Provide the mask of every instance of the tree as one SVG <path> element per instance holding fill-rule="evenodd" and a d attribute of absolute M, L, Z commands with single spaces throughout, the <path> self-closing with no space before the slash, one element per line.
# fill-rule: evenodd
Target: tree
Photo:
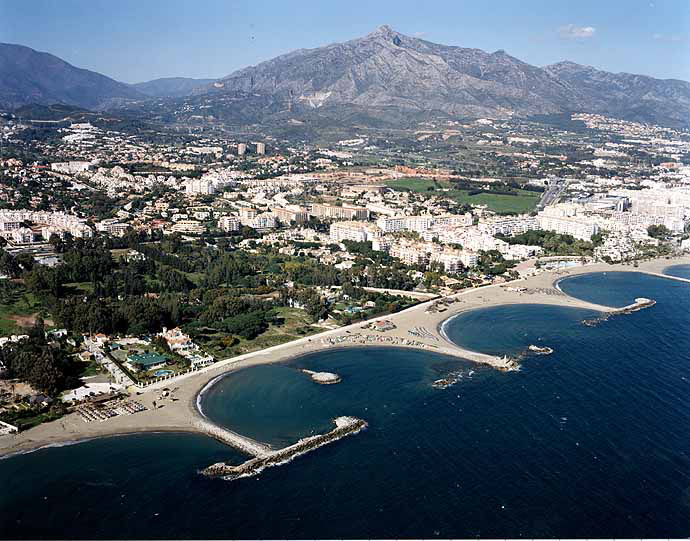
<path fill-rule="evenodd" d="M 663 240 L 669 237 L 671 233 L 665 225 L 650 225 L 647 230 L 648 235 L 653 238 Z"/>

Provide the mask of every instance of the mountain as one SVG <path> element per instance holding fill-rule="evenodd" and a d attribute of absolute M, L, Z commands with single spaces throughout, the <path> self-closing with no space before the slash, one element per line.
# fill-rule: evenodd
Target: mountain
<path fill-rule="evenodd" d="M 403 126 L 441 116 L 447 118 L 502 118 L 586 112 L 676 127 L 690 127 L 690 83 L 623 73 L 614 74 L 566 61 L 542 68 L 525 63 L 501 50 L 491 53 L 476 49 L 442 45 L 409 36 L 383 26 L 366 36 L 313 49 L 301 49 L 235 72 L 219 80 L 165 78 L 129 86 L 92 71 L 77 68 L 52 55 L 18 45 L 0 44 L 0 106 L 13 108 L 32 103 L 48 105 L 57 103 L 91 109 L 116 109 L 125 116 L 149 119 L 156 122 L 220 122 L 231 125 L 267 124 L 324 128 L 341 125 Z"/>
<path fill-rule="evenodd" d="M 161 78 L 145 82 L 138 83 L 130 85 L 140 92 L 148 96 L 155 97 L 181 97 L 189 95 L 195 89 L 206 86 L 215 81 L 215 79 L 198 79 L 179 77 L 171 77 L 167 78 Z"/>
<path fill-rule="evenodd" d="M 501 118 L 571 112 L 591 112 L 670 125 L 687 125 L 690 118 L 690 83 L 624 74 L 613 74 L 567 63 L 541 68 L 525 63 L 501 50 L 491 53 L 476 49 L 442 45 L 398 33 L 386 25 L 364 37 L 313 49 L 301 49 L 235 72 L 192 93 L 203 98 L 204 109 L 222 104 L 229 118 L 237 115 L 227 108 L 242 108 L 245 100 L 256 102 L 258 98 L 271 104 L 263 116 L 264 120 L 277 111 L 300 113 L 313 109 L 332 116 L 343 107 L 379 116 L 392 109 L 420 113 L 439 113 L 456 117 L 490 117 Z M 263 119 L 260 111 L 256 120 Z M 213 117 L 218 118 L 218 108 Z"/>
<path fill-rule="evenodd" d="M 663 119 L 661 123 L 687 125 L 690 118 L 690 83 L 673 79 L 656 79 L 648 76 L 625 73 L 612 73 L 566 61 L 547 66 L 545 70 L 562 81 L 586 95 L 591 109 L 601 111 L 616 117 L 627 117 L 646 122 L 656 122 Z"/>
<path fill-rule="evenodd" d="M 146 97 L 136 89 L 95 72 L 76 67 L 49 53 L 39 52 L 27 47 L 19 45 L 0 43 L 0 104 L 8 108 L 15 108 L 29 103 L 46 104 L 61 103 L 91 109 L 101 109 L 121 101 L 142 99 Z"/>

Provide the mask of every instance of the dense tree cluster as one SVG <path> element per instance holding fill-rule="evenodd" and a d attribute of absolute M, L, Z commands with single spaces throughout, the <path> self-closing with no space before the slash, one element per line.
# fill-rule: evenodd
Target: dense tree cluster
<path fill-rule="evenodd" d="M 663 240 L 669 237 L 671 234 L 670 230 L 664 225 L 650 225 L 647 230 L 648 235 L 654 238 Z"/>
<path fill-rule="evenodd" d="M 542 247 L 546 255 L 573 255 L 592 256 L 594 247 L 602 241 L 601 235 L 593 238 L 591 242 L 575 239 L 573 236 L 560 234 L 551 231 L 537 230 L 532 230 L 515 236 L 507 236 L 497 235 L 497 237 L 511 244 L 523 244 Z"/>
<path fill-rule="evenodd" d="M 18 378 L 28 383 L 33 387 L 49 395 L 53 396 L 76 383 L 76 373 L 75 364 L 62 348 L 54 346 L 46 341 L 42 319 L 38 320 L 35 326 L 31 331 L 29 337 L 16 343 L 9 343 L 0 349 L 0 358 L 7 368 L 10 377 Z"/>

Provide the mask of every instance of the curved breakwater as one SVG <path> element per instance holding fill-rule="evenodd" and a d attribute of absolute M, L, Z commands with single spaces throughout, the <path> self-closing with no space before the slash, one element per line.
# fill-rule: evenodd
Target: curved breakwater
<path fill-rule="evenodd" d="M 238 478 L 256 475 L 268 467 L 284 464 L 301 455 L 350 435 L 355 434 L 366 428 L 367 424 L 364 420 L 344 416 L 334 419 L 336 427 L 332 430 L 324 434 L 320 434 L 301 439 L 296 443 L 285 448 L 258 455 L 254 458 L 236 466 L 221 462 L 212 465 L 202 470 L 202 474 L 211 477 L 221 477 L 226 480 L 233 480 Z"/>
<path fill-rule="evenodd" d="M 614 309 L 596 318 L 583 320 L 583 324 L 590 326 L 596 325 L 600 322 L 608 320 L 611 316 L 631 314 L 632 313 L 656 305 L 656 300 L 639 297 L 635 299 L 635 302 L 622 308 Z"/>

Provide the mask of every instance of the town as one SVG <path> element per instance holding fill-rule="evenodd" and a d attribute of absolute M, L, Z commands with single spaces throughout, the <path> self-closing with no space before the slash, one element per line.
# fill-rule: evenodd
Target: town
<path fill-rule="evenodd" d="M 368 319 L 386 328 L 386 316 L 425 300 L 540 273 L 595 262 L 638 264 L 642 260 L 690 251 L 690 133 L 586 113 L 531 122 L 525 119 L 430 122 L 423 129 L 401 132 L 366 128 L 321 142 L 289 139 L 271 132 L 239 136 L 219 129 L 149 132 L 97 119 L 49 118 L 30 108 L 0 117 L 0 235 L 3 245 L 0 260 L 0 430 L 10 434 L 77 410 L 86 422 L 143 411 L 136 394 L 154 383 L 169 385 L 156 407 L 164 407 L 177 378 L 234 357 Z M 354 337 L 331 342 L 356 343 Z"/>

